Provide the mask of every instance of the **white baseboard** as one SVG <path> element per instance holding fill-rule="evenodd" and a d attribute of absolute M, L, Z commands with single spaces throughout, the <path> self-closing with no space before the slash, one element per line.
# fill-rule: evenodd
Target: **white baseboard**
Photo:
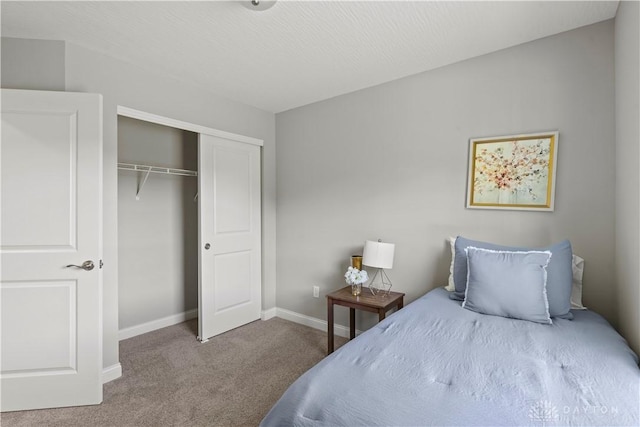
<path fill-rule="evenodd" d="M 185 321 L 193 319 L 197 317 L 198 313 L 198 309 L 193 309 L 188 311 L 156 320 L 119 330 L 119 340 L 123 340 L 169 326 L 181 323 Z"/>
<path fill-rule="evenodd" d="M 122 375 L 122 367 L 120 363 L 118 363 L 107 367 L 103 368 L 102 377 L 103 384 L 107 383 L 121 377 Z"/>
<path fill-rule="evenodd" d="M 327 332 L 328 321 L 323 320 L 281 308 L 276 308 L 276 316 L 280 318 Z M 350 333 L 349 327 L 341 325 L 334 325 L 334 334 L 343 337 L 348 338 Z M 362 332 L 356 329 L 356 336 Z"/>
<path fill-rule="evenodd" d="M 193 309 L 188 311 L 142 324 L 122 329 L 119 332 L 119 340 L 123 340 L 169 326 L 171 326 L 197 317 L 197 309 Z M 261 320 L 267 320 L 277 317 L 327 332 L 327 321 L 316 318 L 278 307 L 275 307 L 261 312 Z M 349 338 L 349 326 L 338 325 L 334 325 L 334 332 L 336 335 Z M 356 329 L 356 334 L 360 334 L 362 331 Z M 113 369 L 116 365 L 112 366 L 104 369 Z M 116 379 L 120 374 L 112 379 Z"/>
<path fill-rule="evenodd" d="M 275 307 L 267 310 L 262 310 L 261 315 L 261 320 L 265 321 L 275 317 L 277 316 L 277 308 Z"/>

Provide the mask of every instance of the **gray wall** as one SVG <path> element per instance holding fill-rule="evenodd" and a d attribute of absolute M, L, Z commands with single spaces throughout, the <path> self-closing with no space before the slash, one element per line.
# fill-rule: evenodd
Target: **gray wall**
<path fill-rule="evenodd" d="M 144 69 L 103 54 L 66 42 L 63 53 L 65 84 L 52 89 L 103 94 L 104 128 L 104 240 L 103 303 L 104 320 L 103 325 L 103 363 L 106 368 L 118 364 L 118 225 L 117 120 L 117 106 L 120 105 L 195 124 L 265 140 L 262 152 L 262 182 L 263 278 L 262 301 L 265 310 L 275 307 L 275 199 L 276 195 L 275 178 L 275 114 L 216 96 L 202 88 L 162 75 L 161 71 Z M 38 79 L 27 82 L 20 81 L 18 71 L 4 71 L 15 60 L 22 64 L 20 68 L 26 73 L 30 67 L 58 67 L 60 55 L 59 44 L 33 40 L 29 50 L 25 50 L 22 39 L 3 39 L 2 64 L 3 87 L 46 90 L 51 89 L 50 82 L 59 78 L 50 78 L 46 73 Z M 13 44 L 13 48 L 6 49 L 8 44 Z"/>
<path fill-rule="evenodd" d="M 185 312 L 198 307 L 198 212 L 194 197 L 198 190 L 197 177 L 190 177 L 150 174 L 136 201 L 136 190 L 144 177 L 144 173 L 120 170 L 118 174 L 118 242 L 119 330 Z M 197 170 L 197 134 L 125 117 L 118 117 L 118 162 Z"/>
<path fill-rule="evenodd" d="M 619 6 L 615 22 L 615 64 L 616 160 L 616 257 L 618 320 L 620 330 L 635 351 L 640 354 L 640 287 L 639 270 L 640 250 L 639 246 L 640 234 L 640 194 L 637 186 L 640 181 L 640 130 L 639 126 L 640 68 L 640 3 L 623 1 Z"/>
<path fill-rule="evenodd" d="M 22 89 L 28 88 L 42 90 L 65 91 L 65 43 L 61 41 L 36 40 L 2 37 L 1 46 L 1 56 L 2 61 L 1 80 L 3 88 Z"/>
<path fill-rule="evenodd" d="M 104 282 L 104 335 L 105 349 L 104 365 L 108 366 L 118 363 L 118 335 L 117 236 L 118 231 L 117 218 L 117 106 L 119 105 L 179 120 L 265 140 L 262 154 L 263 216 L 263 310 L 275 306 L 275 121 L 274 114 L 218 97 L 199 87 L 167 77 L 152 70 L 146 70 L 111 57 L 67 42 L 66 49 L 66 90 L 72 91 L 102 93 L 104 101 L 104 176 L 105 208 L 104 225 L 105 229 L 104 256 L 105 261 Z"/>
<path fill-rule="evenodd" d="M 311 285 L 319 285 L 323 294 L 346 285 L 342 276 L 349 263 L 349 255 L 361 253 L 364 240 L 381 238 L 396 245 L 395 263 L 389 274 L 395 289 L 406 293 L 409 301 L 446 282 L 451 254 L 444 239 L 457 235 L 511 245 L 547 245 L 569 237 L 576 253 L 586 259 L 583 302 L 615 323 L 614 262 L 614 114 L 613 21 L 607 21 L 296 109 L 276 115 L 278 212 L 277 306 L 317 318 L 326 318 L 326 299 L 313 299 Z M 469 138 L 550 130 L 560 130 L 555 212 L 465 210 Z M 346 310 L 336 309 L 338 322 L 347 324 Z M 373 322 L 372 316 L 364 314 L 364 327 Z"/>

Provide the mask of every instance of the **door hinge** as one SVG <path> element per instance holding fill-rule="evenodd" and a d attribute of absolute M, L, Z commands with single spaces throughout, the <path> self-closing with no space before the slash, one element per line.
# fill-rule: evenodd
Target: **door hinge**
<path fill-rule="evenodd" d="M 102 269 L 104 264 L 102 259 L 100 259 L 99 262 L 99 268 Z"/>

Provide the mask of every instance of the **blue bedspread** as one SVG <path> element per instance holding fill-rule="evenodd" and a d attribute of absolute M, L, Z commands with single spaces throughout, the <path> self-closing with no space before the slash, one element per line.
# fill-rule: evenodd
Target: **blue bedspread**
<path fill-rule="evenodd" d="M 423 426 L 431 425 L 484 426 L 587 426 L 640 425 L 640 372 L 637 358 L 620 335 L 599 315 L 590 311 L 573 310 L 574 320 L 555 319 L 552 326 L 479 314 L 461 308 L 460 303 L 449 299 L 446 291 L 440 288 L 430 292 L 389 317 L 327 357 L 297 380 L 286 392 L 261 423 L 262 426 L 353 426 L 390 425 Z"/>

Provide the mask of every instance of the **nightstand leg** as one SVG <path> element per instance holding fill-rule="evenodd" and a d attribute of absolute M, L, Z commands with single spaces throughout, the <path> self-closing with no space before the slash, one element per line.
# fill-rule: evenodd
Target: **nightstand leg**
<path fill-rule="evenodd" d="M 328 302 L 328 313 L 327 317 L 328 327 L 328 350 L 327 354 L 331 354 L 334 350 L 334 330 L 333 307 L 333 300 L 329 299 Z"/>
<path fill-rule="evenodd" d="M 354 308 L 350 308 L 350 339 L 354 339 L 355 337 L 356 326 L 355 323 L 355 310 Z"/>
<path fill-rule="evenodd" d="M 379 321 L 380 321 L 384 320 L 386 316 L 386 312 L 382 309 L 379 309 L 378 313 L 379 315 Z"/>

